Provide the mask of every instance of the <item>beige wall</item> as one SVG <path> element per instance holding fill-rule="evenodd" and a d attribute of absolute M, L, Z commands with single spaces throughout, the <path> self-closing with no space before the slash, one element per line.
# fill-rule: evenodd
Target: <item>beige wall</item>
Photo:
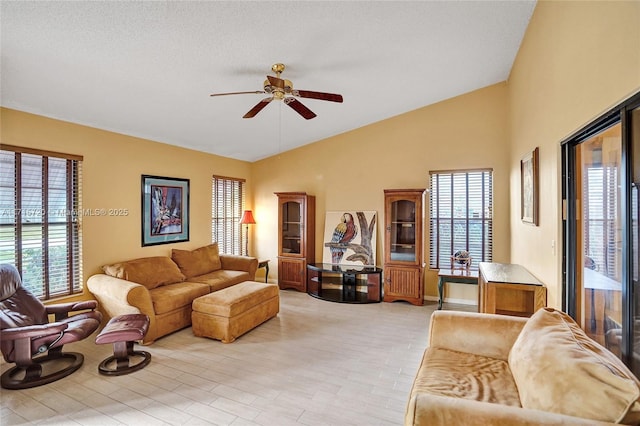
<path fill-rule="evenodd" d="M 277 191 L 303 191 L 316 196 L 316 260 L 321 262 L 325 212 L 333 210 L 376 210 L 379 216 L 377 231 L 377 263 L 383 261 L 383 189 L 428 188 L 429 171 L 472 168 L 494 168 L 495 199 L 494 260 L 509 261 L 509 158 L 507 132 L 506 84 L 498 84 L 367 126 L 254 163 L 252 169 L 254 185 L 254 207 L 257 224 L 253 228 L 258 256 L 273 259 L 275 272 L 272 277 L 277 274 L 277 198 L 273 193 Z M 456 285 L 446 296 L 453 298 L 475 300 L 477 290 L 464 285 Z M 436 274 L 430 271 L 426 276 L 426 295 L 437 296 Z"/>
<path fill-rule="evenodd" d="M 585 2 L 542 1 L 537 5 L 512 70 L 508 83 L 510 110 L 510 125 L 509 138 L 512 144 L 510 161 L 511 261 L 525 266 L 548 286 L 548 305 L 561 308 L 561 260 L 562 228 L 560 208 L 561 204 L 561 167 L 560 142 L 621 101 L 640 89 L 640 1 Z M 520 222 L 520 198 L 519 167 L 521 156 L 538 146 L 540 150 L 540 224 L 537 228 Z"/>
<path fill-rule="evenodd" d="M 116 217 L 83 217 L 83 264 L 85 279 L 99 271 L 102 264 L 139 257 L 170 254 L 172 248 L 192 248 L 211 243 L 211 178 L 213 174 L 250 179 L 250 164 L 244 162 L 87 127 L 7 109 L 1 109 L 1 143 L 79 155 L 83 155 L 83 209 L 111 208 L 128 209 L 129 215 Z M 190 194 L 191 226 L 189 242 L 141 247 L 141 174 L 147 174 L 190 179 Z"/>

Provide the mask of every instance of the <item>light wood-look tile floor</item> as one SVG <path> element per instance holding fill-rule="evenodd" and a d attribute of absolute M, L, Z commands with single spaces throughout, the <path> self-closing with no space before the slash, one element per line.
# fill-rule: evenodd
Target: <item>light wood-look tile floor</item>
<path fill-rule="evenodd" d="M 281 310 L 277 316 L 229 344 L 193 336 L 190 327 L 160 339 L 150 346 L 139 348 L 152 353 L 152 362 L 142 370 L 125 376 L 111 377 L 100 375 L 97 370 L 98 363 L 112 353 L 112 345 L 94 345 L 94 337 L 65 346 L 66 350 L 85 354 L 84 366 L 72 375 L 51 384 L 26 390 L 0 390 L 1 410 L 0 422 L 3 426 L 29 424 L 68 425 L 267 425 L 402 425 L 409 391 L 426 345 L 429 318 L 437 306 L 437 302 L 426 302 L 425 306 L 417 307 L 403 302 L 357 305 L 326 302 L 295 291 L 281 291 Z M 455 309 L 474 310 L 474 306 L 455 305 Z M 12 366 L 2 361 L 2 372 Z"/>

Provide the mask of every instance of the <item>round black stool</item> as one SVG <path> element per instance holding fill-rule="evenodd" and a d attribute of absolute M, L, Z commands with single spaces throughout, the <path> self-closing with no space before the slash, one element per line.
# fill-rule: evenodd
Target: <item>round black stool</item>
<path fill-rule="evenodd" d="M 144 339 L 149 326 L 149 319 L 147 315 L 141 314 L 128 314 L 112 318 L 96 338 L 96 344 L 105 344 L 112 343 L 114 348 L 114 355 L 102 361 L 99 365 L 98 369 L 101 374 L 115 376 L 128 374 L 141 369 L 148 365 L 151 360 L 151 353 L 144 351 L 134 351 L 134 342 Z"/>

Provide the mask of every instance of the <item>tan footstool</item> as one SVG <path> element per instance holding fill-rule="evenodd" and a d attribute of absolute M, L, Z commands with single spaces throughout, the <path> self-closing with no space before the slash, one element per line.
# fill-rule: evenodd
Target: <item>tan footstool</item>
<path fill-rule="evenodd" d="M 231 343 L 238 337 L 276 315 L 279 311 L 279 289 L 277 285 L 261 283 L 253 281 L 246 281 L 241 283 L 200 297 L 194 300 L 192 304 L 192 329 L 195 336 L 212 338 L 220 340 L 224 343 Z"/>

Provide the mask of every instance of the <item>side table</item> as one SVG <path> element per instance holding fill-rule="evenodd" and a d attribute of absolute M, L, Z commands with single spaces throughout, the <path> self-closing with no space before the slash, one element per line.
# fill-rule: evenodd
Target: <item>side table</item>
<path fill-rule="evenodd" d="M 266 259 L 268 260 L 259 260 L 258 265 L 258 269 L 262 268 L 264 267 L 266 271 L 265 274 L 265 283 L 268 283 L 269 266 L 269 262 L 270 260 Z"/>
<path fill-rule="evenodd" d="M 462 268 L 458 269 L 440 269 L 438 273 L 438 291 L 439 295 L 438 304 L 438 310 L 442 309 L 444 284 L 446 282 L 478 285 L 478 279 L 479 275 L 477 270 L 473 270 L 466 268 Z"/>
<path fill-rule="evenodd" d="M 479 262 L 479 269 L 480 274 L 479 283 L 479 312 L 486 313 L 529 317 L 539 309 L 546 306 L 546 287 L 522 265 L 484 262 Z"/>

